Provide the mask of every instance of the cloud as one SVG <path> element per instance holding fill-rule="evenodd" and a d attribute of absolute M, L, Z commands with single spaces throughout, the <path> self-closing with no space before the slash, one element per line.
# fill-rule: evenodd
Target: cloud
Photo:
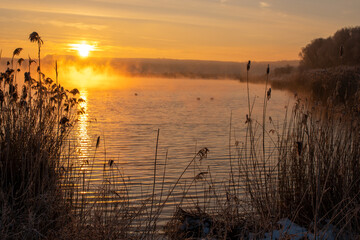
<path fill-rule="evenodd" d="M 262 2 L 259 2 L 260 7 L 263 8 L 269 8 L 270 6 L 270 4 L 266 2 L 260 1 Z"/>
<path fill-rule="evenodd" d="M 86 30 L 90 29 L 97 30 L 102 30 L 108 27 L 104 25 L 91 24 L 87 24 L 80 22 L 75 22 L 73 23 L 60 21 L 52 20 L 54 21 L 50 21 L 47 23 L 57 27 L 71 27 Z"/>
<path fill-rule="evenodd" d="M 105 29 L 109 27 L 106 25 L 98 24 L 86 23 L 82 21 L 72 22 L 60 20 L 46 20 L 49 18 L 45 15 L 32 17 L 34 16 L 27 14 L 27 15 L 23 13 L 21 18 L 15 17 L 13 17 L 17 15 L 4 16 L 0 16 L 0 22 L 11 23 L 29 23 L 33 25 L 35 24 L 50 25 L 54 26 L 55 27 L 63 27 L 74 28 L 82 30 L 93 30 L 100 31 Z M 0 7 L 0 11 L 1 13 L 1 9 Z"/>

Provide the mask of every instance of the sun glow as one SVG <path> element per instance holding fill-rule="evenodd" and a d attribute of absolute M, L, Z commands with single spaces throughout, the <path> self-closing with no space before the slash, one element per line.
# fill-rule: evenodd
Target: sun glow
<path fill-rule="evenodd" d="M 129 88 L 132 82 L 129 78 L 125 77 L 118 72 L 114 70 L 111 66 L 103 63 L 94 63 L 90 62 L 91 60 L 84 59 L 84 60 L 79 62 L 71 61 L 68 62 L 64 61 L 60 61 L 61 66 L 59 75 L 63 76 L 62 77 L 62 85 L 70 88 L 89 89 L 122 89 Z"/>
<path fill-rule="evenodd" d="M 95 47 L 92 45 L 87 44 L 83 42 L 84 43 L 78 44 L 70 44 L 72 50 L 74 50 L 78 51 L 78 54 L 82 57 L 88 57 L 90 52 L 95 50 Z"/>

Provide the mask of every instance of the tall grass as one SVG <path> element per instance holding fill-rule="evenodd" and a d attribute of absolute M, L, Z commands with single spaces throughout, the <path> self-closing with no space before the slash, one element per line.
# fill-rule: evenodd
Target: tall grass
<path fill-rule="evenodd" d="M 0 73 L 0 186 L 1 220 L 0 235 L 1 239 L 19 239 L 42 238 L 50 234 L 61 226 L 65 220 L 63 212 L 66 211 L 66 206 L 62 204 L 59 186 L 60 172 L 59 158 L 63 144 L 75 120 L 77 99 L 75 89 L 70 93 L 38 71 L 39 79 L 43 84 L 33 78 L 29 68 L 29 72 L 24 73 L 24 83 L 15 82 L 16 73 L 21 70 L 11 68 L 8 64 L 6 71 Z M 21 53 L 21 48 L 17 48 L 14 52 L 12 60 Z M 30 57 L 28 65 L 32 63 Z"/>
<path fill-rule="evenodd" d="M 321 110 L 315 108 L 310 112 L 298 105 L 294 109 L 294 125 L 283 140 L 283 146 L 292 146 L 291 152 L 280 149 L 280 157 L 281 161 L 279 172 L 279 199 L 281 204 L 279 208 L 281 214 L 290 216 L 300 223 L 307 224 L 313 222 L 314 231 L 325 222 L 338 226 L 340 230 L 347 230 L 351 232 L 359 233 L 358 205 L 360 200 L 359 174 L 359 129 L 358 118 L 341 116 L 332 108 Z M 295 208 L 300 208 L 298 213 Z"/>

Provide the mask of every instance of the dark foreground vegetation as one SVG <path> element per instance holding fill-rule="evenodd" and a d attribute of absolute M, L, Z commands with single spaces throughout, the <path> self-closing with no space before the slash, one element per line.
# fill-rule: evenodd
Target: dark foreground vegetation
<path fill-rule="evenodd" d="M 210 171 L 200 171 L 199 163 L 206 159 L 209 149 L 203 148 L 196 153 L 170 189 L 163 189 L 165 169 L 158 169 L 161 165 L 155 156 L 153 191 L 150 198 L 142 200 L 140 204 L 134 204 L 130 199 L 128 182 L 118 169 L 115 161 L 104 161 L 102 182 L 95 193 L 97 201 L 90 201 L 86 196 L 91 180 L 93 158 L 79 163 L 72 162 L 73 152 L 67 138 L 78 115 L 84 111 L 77 105 L 83 100 L 76 97 L 78 90 L 67 91 L 59 85 L 58 81 L 47 78 L 41 73 L 40 52 L 43 43 L 38 33 L 32 33 L 29 39 L 37 43 L 39 55 L 37 60 L 28 59 L 28 64 L 38 64 L 37 72 L 20 72 L 16 68 L 26 60 L 13 58 L 21 54 L 22 48 L 16 49 L 12 60 L 0 76 L 0 185 L 0 239 L 7 239 L 231 239 L 355 239 L 360 237 L 360 162 L 360 130 L 358 113 L 353 110 L 356 105 L 347 101 L 344 95 L 358 96 L 358 91 L 351 84 L 357 85 L 358 68 L 341 68 L 327 71 L 323 81 L 338 79 L 333 71 L 340 71 L 339 76 L 347 80 L 332 87 L 323 88 L 323 84 L 311 85 L 314 91 L 322 92 L 328 106 L 311 104 L 296 97 L 295 105 L 286 109 L 283 126 L 274 125 L 266 110 L 267 103 L 271 100 L 271 91 L 267 88 L 269 68 L 266 72 L 266 80 L 263 99 L 263 120 L 252 119 L 252 102 L 248 85 L 249 110 L 246 114 L 246 137 L 241 144 L 230 136 L 229 147 L 230 168 L 228 181 L 220 186 L 215 184 Z M 159 220 L 163 210 L 177 187 L 183 189 L 183 196 L 176 201 L 177 210 L 164 226 L 160 226 Z M 193 188 L 206 193 L 201 199 L 192 199 L 186 194 Z M 195 171 L 194 178 L 183 181 L 187 171 Z M 291 225 L 301 226 L 301 231 L 291 231 Z M 155 188 L 161 186 L 161 195 L 155 193 Z M 94 146 L 95 150 L 99 147 L 100 137 Z M 247 66 L 247 74 L 251 71 L 250 61 Z M 24 81 L 20 82 L 19 75 L 24 74 Z M 317 78 L 309 73 L 308 79 Z"/>
<path fill-rule="evenodd" d="M 77 109 L 76 104 L 82 100 L 76 98 L 77 90 L 67 91 L 56 82 L 49 78 L 45 77 L 38 64 L 37 73 L 30 72 L 31 66 L 40 61 L 40 50 L 43 43 L 38 33 L 32 33 L 28 39 L 38 43 L 39 59 L 35 60 L 31 59 L 25 60 L 21 58 L 16 60 L 13 58 L 21 53 L 22 48 L 15 48 L 11 62 L 7 62 L 6 70 L 0 73 L 0 180 L 0 239 L 38 239 L 56 235 L 68 221 L 67 213 L 71 211 L 65 203 L 59 186 L 61 177 L 60 155 L 64 141 L 68 135 L 71 125 L 74 121 L 74 113 Z M 17 69 L 26 60 L 30 70 L 24 73 Z M 32 78 L 35 74 L 37 79 Z M 20 82 L 19 78 L 24 80 Z"/>

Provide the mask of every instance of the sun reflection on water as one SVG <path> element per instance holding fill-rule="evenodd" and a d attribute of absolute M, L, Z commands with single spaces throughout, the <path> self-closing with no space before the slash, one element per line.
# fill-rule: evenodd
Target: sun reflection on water
<path fill-rule="evenodd" d="M 79 156 L 79 160 L 81 161 L 81 165 L 83 170 L 86 170 L 88 163 L 87 165 L 88 160 L 89 152 L 88 153 L 90 142 L 90 138 L 88 134 L 88 112 L 87 99 L 88 93 L 85 89 L 80 91 L 80 96 L 84 101 L 80 102 L 78 108 L 80 109 L 82 113 L 78 116 L 77 129 L 77 145 L 76 150 Z"/>

